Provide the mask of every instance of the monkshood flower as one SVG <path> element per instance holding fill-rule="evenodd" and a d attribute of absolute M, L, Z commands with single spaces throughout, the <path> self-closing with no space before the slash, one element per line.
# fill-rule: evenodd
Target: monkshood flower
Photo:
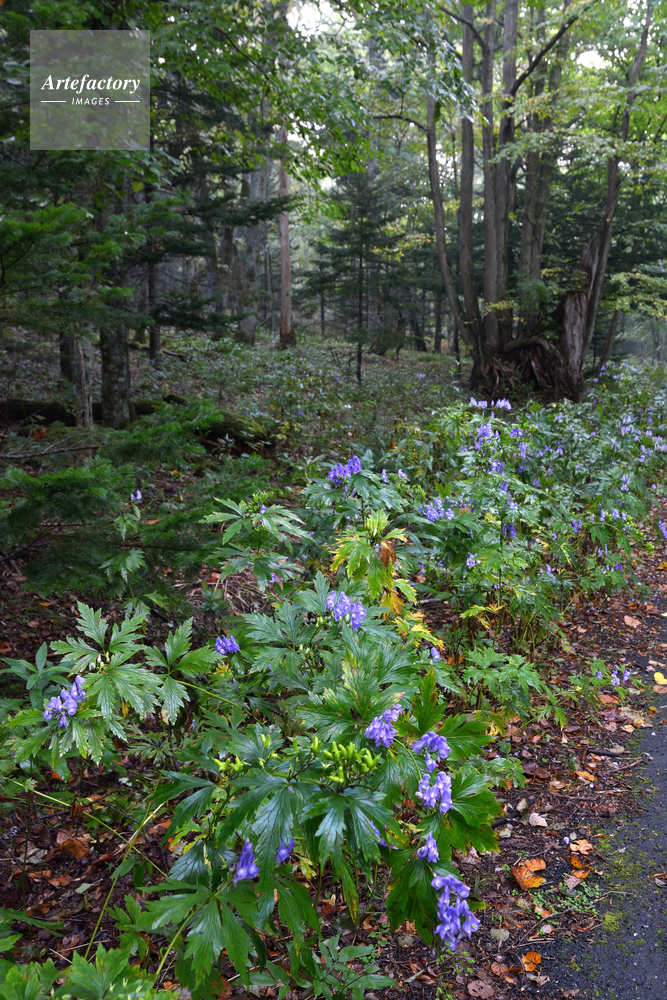
<path fill-rule="evenodd" d="M 389 481 L 388 475 L 386 469 L 382 469 L 381 478 L 382 482 L 384 483 L 388 483 Z"/>
<path fill-rule="evenodd" d="M 216 639 L 215 648 L 220 655 L 230 655 L 239 651 L 240 647 L 234 636 L 229 636 L 227 637 L 223 636 Z"/>
<path fill-rule="evenodd" d="M 364 735 L 375 743 L 377 747 L 381 746 L 388 748 L 392 743 L 396 736 L 396 731 L 392 723 L 395 722 L 403 711 L 402 707 L 399 703 L 384 711 L 381 715 L 374 718 L 365 731 Z"/>
<path fill-rule="evenodd" d="M 511 541 L 516 535 L 516 527 L 510 523 L 503 526 L 503 534 Z"/>
<path fill-rule="evenodd" d="M 467 569 L 471 569 L 475 567 L 479 561 L 473 553 L 469 553 L 466 562 Z"/>
<path fill-rule="evenodd" d="M 437 662 L 441 660 L 441 655 L 437 647 L 433 646 L 430 651 L 431 656 L 434 661 Z"/>
<path fill-rule="evenodd" d="M 436 931 L 445 944 L 449 945 L 453 952 L 464 934 L 470 937 L 472 933 L 478 930 L 480 925 L 479 921 L 470 910 L 466 901 L 470 891 L 468 887 L 453 875 L 434 876 L 431 883 L 436 890 L 440 890 L 440 895 L 438 899 L 438 913 L 439 923 L 436 927 Z M 454 900 L 450 899 L 453 892 Z"/>
<path fill-rule="evenodd" d="M 367 612 L 361 601 L 357 601 L 351 605 L 350 614 L 350 625 L 353 630 L 357 630 L 361 625 L 367 614 Z"/>
<path fill-rule="evenodd" d="M 275 860 L 278 865 L 285 863 L 289 858 L 294 848 L 294 838 L 292 837 L 286 845 L 281 838 L 280 845 L 276 853 Z"/>
<path fill-rule="evenodd" d="M 80 702 L 85 698 L 84 683 L 83 679 L 77 676 L 70 690 L 69 692 L 63 687 L 59 696 L 55 696 L 50 699 L 43 714 L 43 718 L 47 721 L 51 721 L 56 714 L 60 716 L 58 724 L 60 728 L 67 725 L 68 718 L 75 715 Z"/>
<path fill-rule="evenodd" d="M 472 396 L 470 400 L 470 405 L 478 407 L 482 409 L 486 409 L 489 404 L 485 401 L 476 401 Z"/>
<path fill-rule="evenodd" d="M 507 399 L 501 399 L 491 404 L 491 405 L 498 409 L 504 409 L 511 412 L 512 407 L 510 403 Z"/>
<path fill-rule="evenodd" d="M 253 846 L 250 840 L 246 839 L 242 849 L 239 861 L 235 867 L 235 872 L 233 882 L 235 884 L 242 880 L 256 878 L 259 874 L 259 870 L 254 857 Z"/>
<path fill-rule="evenodd" d="M 398 477 L 401 481 L 406 482 L 408 481 L 408 476 L 404 473 L 402 469 L 399 468 L 397 474 Z"/>
<path fill-rule="evenodd" d="M 660 520 L 659 523 L 659 528 L 663 536 L 663 538 L 667 539 L 667 525 L 664 521 Z"/>
<path fill-rule="evenodd" d="M 627 683 L 630 678 L 631 674 L 630 670 L 631 669 L 627 668 L 624 670 L 623 679 L 623 683 Z"/>
<path fill-rule="evenodd" d="M 439 861 L 439 855 L 436 842 L 433 834 L 429 832 L 427 836 L 425 844 L 417 850 L 417 857 L 427 860 L 432 863 Z"/>
<path fill-rule="evenodd" d="M 424 749 L 435 754 L 439 760 L 444 760 L 450 755 L 450 748 L 445 737 L 437 734 L 433 731 L 429 731 L 413 743 L 412 749 L 415 754 L 421 753 Z"/>
<path fill-rule="evenodd" d="M 490 420 L 486 423 L 481 423 L 476 433 L 477 435 L 478 441 L 490 439 L 493 435 L 493 428 L 492 423 Z"/>
<path fill-rule="evenodd" d="M 131 502 L 138 502 L 142 501 L 142 494 L 140 490 L 137 490 L 136 494 L 132 493 L 130 498 Z"/>
<path fill-rule="evenodd" d="M 611 675 L 611 683 L 613 686 L 617 686 L 620 684 L 620 680 L 617 671 L 616 667 Z"/>
<path fill-rule="evenodd" d="M 620 489 L 623 492 L 629 492 L 629 481 L 630 479 L 629 474 L 623 474 L 621 478 L 621 482 Z"/>
<path fill-rule="evenodd" d="M 361 461 L 357 456 L 353 456 L 345 465 L 339 463 L 331 468 L 328 474 L 329 480 L 337 487 L 344 485 L 351 475 L 356 474 L 362 471 Z"/>

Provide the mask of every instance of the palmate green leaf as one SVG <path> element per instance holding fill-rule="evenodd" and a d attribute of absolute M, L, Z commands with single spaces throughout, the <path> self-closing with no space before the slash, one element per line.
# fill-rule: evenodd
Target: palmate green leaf
<path fill-rule="evenodd" d="M 359 922 L 359 897 L 351 866 L 342 854 L 333 859 L 333 867 L 334 879 L 339 879 L 342 886 L 344 899 L 349 908 L 350 915 L 355 925 Z"/>
<path fill-rule="evenodd" d="M 414 697 L 412 709 L 417 725 L 417 735 L 421 736 L 425 733 L 435 728 L 437 723 L 441 721 L 445 713 L 445 705 L 439 700 L 434 670 L 430 669 L 421 682 L 418 694 Z"/>
<path fill-rule="evenodd" d="M 278 908 L 281 921 L 289 927 L 296 940 L 302 941 L 307 928 L 317 933 L 319 926 L 319 919 L 316 909 L 306 888 L 292 876 L 276 874 L 273 879 L 278 895 Z"/>
<path fill-rule="evenodd" d="M 269 644 L 278 647 L 287 645 L 287 637 L 281 625 L 272 618 L 267 615 L 255 613 L 251 613 L 243 616 L 250 626 L 248 633 L 249 637 L 263 644 Z"/>
<path fill-rule="evenodd" d="M 336 861 L 340 858 L 345 826 L 345 814 L 348 803 L 342 794 L 323 794 L 321 798 L 310 802 L 303 811 L 303 816 L 315 819 L 322 817 L 314 832 L 318 862 L 323 865 L 330 856 Z"/>
<path fill-rule="evenodd" d="M 143 715 L 152 710 L 158 700 L 161 680 L 145 668 L 120 662 L 124 654 L 116 654 L 102 672 L 89 675 L 88 695 L 91 699 L 96 698 L 102 715 L 108 720 L 120 712 L 122 701 L 127 702 L 138 714 Z"/>
<path fill-rule="evenodd" d="M 451 750 L 448 760 L 452 762 L 463 760 L 479 755 L 482 748 L 492 739 L 486 732 L 486 723 L 478 721 L 469 721 L 465 714 L 446 717 L 438 730 L 439 734 L 446 737 Z"/>
<path fill-rule="evenodd" d="M 77 629 L 95 642 L 102 648 L 104 648 L 104 642 L 108 626 L 107 620 L 103 618 L 101 610 L 93 611 L 93 609 L 81 602 L 77 602 L 77 607 L 81 621 L 77 625 Z"/>
<path fill-rule="evenodd" d="M 189 618 L 173 633 L 169 632 L 165 645 L 166 658 L 168 666 L 172 666 L 177 659 L 185 655 L 190 650 L 193 619 Z"/>
<path fill-rule="evenodd" d="M 416 858 L 413 851 L 400 850 L 391 852 L 392 875 L 390 880 L 386 908 L 390 928 L 393 932 L 406 920 L 414 921 L 417 932 L 429 943 L 432 939 L 432 929 L 436 921 L 436 896 L 431 883 L 434 873 L 430 865 L 421 859 Z"/>
<path fill-rule="evenodd" d="M 271 790 L 271 797 L 260 806 L 253 824 L 253 829 L 258 836 L 255 846 L 255 852 L 260 866 L 272 863 L 281 841 L 288 844 L 294 823 L 294 809 L 298 801 L 294 788 L 283 777 L 274 777 L 270 785 L 264 786 Z"/>
<path fill-rule="evenodd" d="M 160 699 L 164 713 L 170 723 L 174 722 L 185 702 L 190 700 L 187 690 L 177 681 L 173 678 L 168 676 L 163 679 L 162 688 L 160 692 Z"/>

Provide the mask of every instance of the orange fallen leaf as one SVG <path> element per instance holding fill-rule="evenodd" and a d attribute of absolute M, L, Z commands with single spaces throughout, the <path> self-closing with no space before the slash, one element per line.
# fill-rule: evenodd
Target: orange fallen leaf
<path fill-rule="evenodd" d="M 508 966 L 503 963 L 499 963 L 494 961 L 491 965 L 491 969 L 494 974 L 500 977 L 504 977 L 508 970 Z"/>
<path fill-rule="evenodd" d="M 594 846 L 587 840 L 582 838 L 571 843 L 570 848 L 571 852 L 583 854 L 585 855 L 594 850 Z"/>
<path fill-rule="evenodd" d="M 571 855 L 570 860 L 571 866 L 576 869 L 582 869 L 585 867 L 582 861 L 575 855 Z"/>
<path fill-rule="evenodd" d="M 67 874 L 62 874 L 48 879 L 49 884 L 56 888 L 67 886 L 71 882 L 71 878 Z"/>
<path fill-rule="evenodd" d="M 667 686 L 661 685 L 654 685 L 652 689 L 655 693 L 662 694 L 660 695 L 667 693 Z"/>
<path fill-rule="evenodd" d="M 601 703 L 607 705 L 617 704 L 619 701 L 618 697 L 603 693 L 599 695 Z"/>
<path fill-rule="evenodd" d="M 580 779 L 589 782 L 594 782 L 596 777 L 589 772 L 585 771 L 574 771 Z"/>
<path fill-rule="evenodd" d="M 634 617 L 628 615 L 624 615 L 624 622 L 628 627 L 635 628 L 641 624 L 640 620 Z"/>
<path fill-rule="evenodd" d="M 538 916 L 542 918 L 549 916 L 554 912 L 552 908 L 544 908 L 540 906 L 536 905 L 535 910 Z"/>
<path fill-rule="evenodd" d="M 76 836 L 65 830 L 60 830 L 57 835 L 57 843 L 58 847 L 66 851 L 76 858 L 80 859 L 85 856 L 89 849 L 87 841 L 87 835 L 83 834 Z"/>
<path fill-rule="evenodd" d="M 635 727 L 630 724 L 627 724 L 620 727 L 624 732 L 632 733 L 635 731 Z M 667 688 L 664 689 L 667 690 Z"/>
<path fill-rule="evenodd" d="M 520 862 L 512 867 L 512 871 L 515 878 L 521 889 L 527 890 L 537 888 L 543 884 L 545 879 L 540 876 L 534 874 L 534 870 L 540 870 L 546 867 L 545 862 L 541 859 L 535 859 L 531 862 Z"/>
<path fill-rule="evenodd" d="M 226 1000 L 232 995 L 233 989 L 225 977 L 221 977 L 222 988 L 218 994 L 217 1000 Z"/>
<path fill-rule="evenodd" d="M 541 962 L 541 954 L 536 952 L 531 951 L 525 955 L 520 957 L 523 965 L 524 971 L 529 972 L 534 971 Z"/>

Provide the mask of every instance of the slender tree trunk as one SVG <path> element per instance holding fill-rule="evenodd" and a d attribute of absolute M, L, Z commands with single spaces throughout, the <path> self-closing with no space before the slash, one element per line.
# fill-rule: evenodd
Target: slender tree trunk
<path fill-rule="evenodd" d="M 60 333 L 59 338 L 59 364 L 61 376 L 69 382 L 73 382 L 73 376 L 72 357 L 74 349 L 74 340 L 72 336 L 64 333 Z"/>
<path fill-rule="evenodd" d="M 154 317 L 154 313 L 157 308 L 158 302 L 158 273 L 157 264 L 150 263 L 148 269 L 148 310 L 151 315 L 151 323 L 149 329 L 149 357 L 156 367 L 159 367 L 161 362 L 161 326 L 156 321 Z"/>
<path fill-rule="evenodd" d="M 473 121 L 465 116 L 461 121 L 461 169 L 459 207 L 459 268 L 462 292 L 467 314 L 477 330 L 481 330 L 482 324 L 475 284 L 473 260 L 473 193 L 474 171 L 474 142 Z M 467 82 L 472 83 L 474 61 L 473 54 L 473 37 L 472 30 L 464 24 L 462 36 L 462 68 Z M 473 9 L 471 4 L 464 4 L 462 11 L 463 18 L 473 23 Z"/>
<path fill-rule="evenodd" d="M 128 338 L 126 328 L 115 329 L 107 327 L 100 327 L 100 344 L 102 375 L 102 422 L 106 426 L 118 429 L 130 418 L 130 384 Z"/>
<path fill-rule="evenodd" d="M 487 0 L 485 14 L 484 43 L 482 54 L 481 76 L 482 96 L 482 138 L 484 181 L 484 297 L 486 309 L 484 317 L 485 345 L 488 351 L 494 353 L 500 348 L 500 335 L 497 313 L 492 305 L 498 301 L 498 261 L 499 257 L 496 202 L 496 175 L 493 102 L 493 89 L 496 5 L 495 0 Z"/>
<path fill-rule="evenodd" d="M 279 218 L 281 270 L 280 348 L 286 348 L 296 345 L 296 337 L 293 329 L 292 306 L 291 261 L 289 235 L 289 215 L 288 211 L 282 211 Z M 279 196 L 288 198 L 289 192 L 289 180 L 285 169 L 284 158 L 280 162 L 279 187 Z M 286 144 L 287 138 L 285 126 L 281 126 L 277 140 L 282 144 Z"/>
<path fill-rule="evenodd" d="M 429 179 L 434 215 L 434 226 L 439 267 L 442 280 L 454 321 L 463 332 L 464 340 L 472 347 L 475 354 L 476 362 L 479 360 L 480 342 L 473 324 L 468 323 L 462 311 L 448 257 L 445 232 L 443 203 L 438 170 L 435 122 L 435 100 L 433 96 L 427 95 L 427 140 Z"/>
<path fill-rule="evenodd" d="M 621 182 L 619 171 L 620 155 L 609 157 L 607 165 L 607 194 L 605 207 L 597 234 L 590 239 L 582 254 L 580 268 L 589 276 L 585 292 L 579 289 L 568 293 L 564 302 L 562 345 L 572 385 L 574 399 L 580 399 L 583 394 L 582 368 L 593 336 L 611 245 L 614 218 Z M 621 126 L 620 141 L 626 143 L 628 136 L 631 110 L 636 96 L 638 79 L 646 52 L 653 8 L 648 5 L 639 47 L 631 70 Z"/>
<path fill-rule="evenodd" d="M 73 379 L 75 394 L 75 404 L 76 426 L 81 427 L 90 427 L 93 422 L 92 391 L 92 344 L 89 334 L 73 339 L 73 354 L 72 361 Z"/>
<path fill-rule="evenodd" d="M 615 338 L 620 314 L 620 309 L 616 308 L 613 312 L 605 345 L 601 358 L 600 365 L 600 371 L 605 368 L 609 361 Z"/>
<path fill-rule="evenodd" d="M 516 172 L 510 158 L 511 149 L 515 132 L 514 103 L 514 86 L 516 82 L 516 54 L 518 23 L 518 0 L 505 0 L 504 15 L 502 84 L 503 88 L 502 106 L 497 146 L 499 157 L 495 172 L 496 247 L 498 256 L 496 293 L 498 302 L 506 301 L 509 285 L 509 216 L 513 207 Z M 511 339 L 512 325 L 512 311 L 507 308 L 498 308 L 497 315 L 499 344 L 501 348 Z"/>
<path fill-rule="evenodd" d="M 442 347 L 442 291 L 438 290 L 435 295 L 434 310 L 435 325 L 434 344 L 434 353 L 441 353 Z"/>

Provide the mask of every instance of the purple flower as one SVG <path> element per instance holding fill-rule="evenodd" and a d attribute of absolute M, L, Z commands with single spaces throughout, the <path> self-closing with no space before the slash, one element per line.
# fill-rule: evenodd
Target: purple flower
<path fill-rule="evenodd" d="M 472 569 L 476 565 L 478 561 L 473 553 L 469 553 L 466 561 L 466 565 L 468 569 Z"/>
<path fill-rule="evenodd" d="M 375 743 L 377 747 L 381 746 L 388 748 L 392 743 L 396 736 L 396 731 L 392 724 L 384 719 L 383 715 L 375 717 L 365 731 L 364 735 Z"/>
<path fill-rule="evenodd" d="M 667 524 L 661 520 L 659 520 L 659 528 L 663 536 L 663 538 L 667 539 Z"/>
<path fill-rule="evenodd" d="M 347 596 L 344 591 L 341 591 L 338 597 L 338 599 L 333 612 L 334 619 L 338 622 L 341 618 L 350 613 L 352 605 L 350 600 Z"/>
<path fill-rule="evenodd" d="M 237 652 L 241 649 L 236 640 L 233 636 L 225 637 L 223 636 L 216 639 L 215 648 L 220 655 L 229 655 Z"/>
<path fill-rule="evenodd" d="M 473 932 L 479 929 L 480 922 L 471 912 L 466 900 L 470 889 L 453 875 L 434 876 L 431 883 L 434 888 L 441 890 L 437 906 L 439 922 L 435 931 L 452 950 L 456 949 L 458 942 L 464 934 L 470 937 Z M 451 892 L 455 893 L 455 900 L 451 902 Z"/>
<path fill-rule="evenodd" d="M 286 846 L 282 840 L 281 841 L 275 857 L 276 864 L 280 865 L 286 862 L 289 858 L 294 847 L 294 839 L 291 837 L 289 842 Z"/>
<path fill-rule="evenodd" d="M 436 662 L 441 661 L 441 654 L 436 646 L 432 646 L 430 652 L 432 659 Z"/>
<path fill-rule="evenodd" d="M 429 731 L 413 743 L 412 749 L 415 754 L 421 753 L 425 749 L 429 752 L 433 753 L 437 756 L 438 760 L 444 760 L 450 755 L 450 748 L 445 737 L 438 735 L 433 731 Z"/>
<path fill-rule="evenodd" d="M 436 842 L 432 833 L 429 832 L 427 836 L 425 844 L 417 850 L 417 857 L 424 859 L 425 858 L 432 863 L 439 861 L 439 855 Z"/>
<path fill-rule="evenodd" d="M 396 731 L 392 723 L 396 721 L 402 712 L 402 707 L 399 703 L 384 711 L 381 715 L 374 718 L 365 731 L 364 735 L 375 743 L 377 747 L 383 746 L 387 748 L 391 745 L 396 736 Z"/>
<path fill-rule="evenodd" d="M 437 761 L 431 757 L 427 751 L 425 757 L 425 768 L 426 772 L 430 775 L 435 769 L 437 765 Z"/>
<path fill-rule="evenodd" d="M 365 618 L 367 614 L 367 612 L 360 600 L 351 605 L 350 612 L 350 625 L 353 630 L 358 629 Z"/>
<path fill-rule="evenodd" d="M 631 673 L 629 667 L 624 670 L 623 678 L 623 682 L 626 683 L 630 679 Z"/>
<path fill-rule="evenodd" d="M 327 611 L 332 611 L 335 605 L 337 600 L 337 596 L 336 591 L 332 591 L 328 594 L 325 605 Z"/>
<path fill-rule="evenodd" d="M 132 493 L 130 498 L 132 503 L 133 502 L 140 502 L 142 499 L 142 494 L 140 490 L 137 490 L 136 494 Z"/>
<path fill-rule="evenodd" d="M 259 875 L 259 870 L 256 864 L 253 851 L 253 846 L 250 840 L 246 839 L 242 849 L 239 861 L 235 867 L 235 872 L 233 882 L 235 884 L 242 880 L 251 879 Z"/>
<path fill-rule="evenodd" d="M 54 713 L 59 713 L 63 711 L 63 706 L 60 698 L 55 696 L 50 699 L 44 712 L 43 716 L 46 721 L 50 721 L 53 717 Z"/>
<path fill-rule="evenodd" d="M 84 688 L 85 680 L 77 675 L 72 686 L 70 695 L 78 701 L 84 700 L 85 696 Z"/>
<path fill-rule="evenodd" d="M 442 771 L 437 774 L 435 788 L 440 801 L 439 810 L 443 815 L 452 807 L 452 800 L 451 796 L 452 780 L 451 776 Z"/>
<path fill-rule="evenodd" d="M 404 473 L 402 469 L 399 468 L 397 474 L 398 477 L 400 481 L 407 482 L 408 480 L 408 476 Z"/>
<path fill-rule="evenodd" d="M 427 808 L 433 808 L 437 803 L 438 799 L 436 787 L 430 785 L 430 774 L 424 774 L 420 780 L 416 793 L 416 797 L 422 800 L 422 804 Z"/>

